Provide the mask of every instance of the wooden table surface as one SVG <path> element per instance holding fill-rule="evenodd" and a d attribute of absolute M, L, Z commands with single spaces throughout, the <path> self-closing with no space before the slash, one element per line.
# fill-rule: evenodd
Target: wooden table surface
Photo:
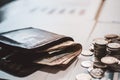
<path fill-rule="evenodd" d="M 55 21 L 51 21 L 52 17 L 47 21 L 42 21 L 41 16 L 36 16 L 32 17 L 31 12 L 28 13 L 18 14 L 14 16 L 12 17 L 14 18 L 8 17 L 6 18 L 1 20 L 0 25 L 0 31 L 1 33 L 7 31 L 14 29 L 26 27 L 32 26 L 38 28 L 46 30 L 60 34 L 67 35 L 73 37 L 73 39 L 77 42 L 82 44 L 83 48 L 83 50 L 88 50 L 89 48 L 89 46 L 93 39 L 97 37 L 102 37 L 106 34 L 115 33 L 113 34 L 118 34 L 120 35 L 120 23 L 100 22 L 96 20 L 90 21 L 85 20 L 87 21 L 82 21 L 78 19 L 76 20 L 78 21 L 70 20 L 65 19 L 67 18 L 62 19 L 59 21 L 53 20 Z M 29 75 L 25 77 L 18 77 L 14 76 L 2 71 L 0 71 L 0 78 L 11 80 L 76 80 L 75 77 L 77 74 L 84 73 L 88 73 L 86 68 L 81 67 L 81 62 L 85 60 L 91 60 L 92 56 L 85 56 L 79 55 L 75 61 L 70 65 L 66 68 L 59 68 L 47 67 L 43 67 L 30 75 Z M 116 73 L 110 72 L 106 72 L 104 77 L 101 79 L 99 80 L 120 80 L 120 73 L 114 72 Z M 93 77 L 93 80 L 97 80 L 99 79 L 94 79 Z M 39 22 L 40 20 L 41 22 Z"/>

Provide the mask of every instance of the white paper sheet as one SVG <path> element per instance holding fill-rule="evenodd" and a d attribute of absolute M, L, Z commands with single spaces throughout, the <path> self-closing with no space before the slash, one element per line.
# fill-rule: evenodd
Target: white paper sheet
<path fill-rule="evenodd" d="M 32 15 L 41 15 L 43 14 L 47 16 L 50 15 L 48 16 L 52 16 L 56 15 L 54 16 L 59 19 L 59 17 L 77 17 L 81 19 L 94 20 L 101 4 L 102 2 L 102 0 L 18 0 L 2 8 L 1 10 L 5 10 L 5 12 L 3 13 L 5 13 L 4 17 L 8 19 L 9 18 L 14 18 L 14 16 L 18 17 L 18 14 L 23 15 L 27 14 L 32 13 Z"/>
<path fill-rule="evenodd" d="M 105 2 L 103 6 L 102 10 L 100 14 L 99 19 L 98 21 L 103 22 L 107 22 L 120 23 L 120 0 L 105 0 Z"/>

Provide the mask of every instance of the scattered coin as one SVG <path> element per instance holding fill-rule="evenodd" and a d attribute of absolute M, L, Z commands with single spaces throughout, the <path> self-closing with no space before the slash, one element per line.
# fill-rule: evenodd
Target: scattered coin
<path fill-rule="evenodd" d="M 103 77 L 104 73 L 104 71 L 103 70 L 99 68 L 94 68 L 96 69 L 93 69 L 90 71 L 90 75 L 95 78 L 99 79 Z"/>
<path fill-rule="evenodd" d="M 82 61 L 81 64 L 82 67 L 88 68 L 92 66 L 93 66 L 93 62 L 91 61 Z"/>
<path fill-rule="evenodd" d="M 119 36 L 115 34 L 108 34 L 104 36 L 106 39 L 110 39 L 117 38 Z"/>
<path fill-rule="evenodd" d="M 92 78 L 89 74 L 83 73 L 82 73 L 77 75 L 76 76 L 76 80 L 92 80 Z"/>
<path fill-rule="evenodd" d="M 105 64 L 111 64 L 118 63 L 119 60 L 116 58 L 111 56 L 107 56 L 102 58 L 101 57 L 101 62 Z"/>
<path fill-rule="evenodd" d="M 93 54 L 94 53 L 88 50 L 83 50 L 81 53 L 81 55 L 88 56 L 92 56 Z"/>

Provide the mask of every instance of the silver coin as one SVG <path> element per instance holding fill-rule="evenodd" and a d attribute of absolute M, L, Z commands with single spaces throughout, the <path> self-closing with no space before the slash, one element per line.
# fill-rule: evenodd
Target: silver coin
<path fill-rule="evenodd" d="M 95 39 L 94 39 L 92 43 L 95 44 L 101 45 L 105 45 L 109 42 L 107 41 L 103 38 L 97 38 Z"/>
<path fill-rule="evenodd" d="M 93 38 L 92 44 L 95 44 L 96 40 L 106 40 L 103 38 L 95 38 L 94 40 Z"/>
<path fill-rule="evenodd" d="M 105 64 L 111 64 L 118 63 L 119 60 L 116 58 L 111 56 L 107 56 L 102 58 L 101 57 L 101 62 Z"/>
<path fill-rule="evenodd" d="M 104 36 L 106 39 L 110 39 L 117 38 L 119 36 L 115 34 L 108 34 Z"/>
<path fill-rule="evenodd" d="M 107 46 L 110 48 L 116 49 L 120 49 L 120 44 L 118 43 L 109 43 Z"/>
<path fill-rule="evenodd" d="M 89 74 L 83 73 L 82 73 L 77 75 L 76 76 L 76 80 L 92 80 L 92 78 Z"/>
<path fill-rule="evenodd" d="M 97 39 L 96 41 L 95 39 L 95 44 L 101 45 L 105 45 L 109 42 L 103 39 Z"/>
<path fill-rule="evenodd" d="M 88 50 L 83 50 L 81 53 L 81 55 L 86 56 L 92 56 L 93 54 L 94 53 Z"/>
<path fill-rule="evenodd" d="M 88 68 L 92 66 L 93 66 L 93 62 L 91 61 L 82 61 L 81 64 L 82 67 Z"/>
<path fill-rule="evenodd" d="M 103 77 L 104 73 L 104 71 L 103 70 L 99 68 L 94 68 L 96 69 L 92 69 L 90 72 L 90 75 L 93 77 L 98 79 Z"/>

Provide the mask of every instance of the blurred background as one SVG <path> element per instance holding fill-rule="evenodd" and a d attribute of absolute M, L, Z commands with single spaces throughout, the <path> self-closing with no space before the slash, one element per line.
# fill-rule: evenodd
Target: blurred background
<path fill-rule="evenodd" d="M 120 0 L 0 0 L 0 33 L 20 28 L 29 27 L 34 27 L 57 33 L 60 34 L 69 36 L 73 37 L 75 41 L 81 43 L 86 50 L 90 41 L 97 36 L 102 36 L 109 33 L 113 33 L 120 34 L 120 9 L 119 11 L 120 5 L 119 6 Z"/>

